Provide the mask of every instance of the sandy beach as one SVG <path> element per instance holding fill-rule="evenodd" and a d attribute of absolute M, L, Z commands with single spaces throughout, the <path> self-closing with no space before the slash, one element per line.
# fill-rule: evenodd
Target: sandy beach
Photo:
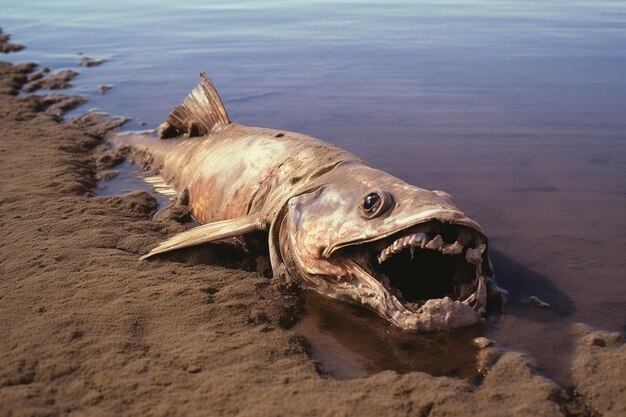
<path fill-rule="evenodd" d="M 0 416 L 120 415 L 133 416 L 247 415 L 270 416 L 374 416 L 389 415 L 436 416 L 622 416 L 626 414 L 626 347 L 619 333 L 602 333 L 580 324 L 571 330 L 578 336 L 578 348 L 571 366 L 572 387 L 563 387 L 533 371 L 532 362 L 520 353 L 505 351 L 483 339 L 476 360 L 478 378 L 474 381 L 413 372 L 402 375 L 387 370 L 364 378 L 339 381 L 321 373 L 307 352 L 307 340 L 290 330 L 302 304 L 296 289 L 277 278 L 269 278 L 248 265 L 221 259 L 221 252 L 210 247 L 191 250 L 184 259 L 173 257 L 141 262 L 138 257 L 160 241 L 187 228 L 173 216 L 161 215 L 155 221 L 156 201 L 148 192 L 140 191 L 121 196 L 93 197 L 98 176 L 118 162 L 104 141 L 104 135 L 122 122 L 91 113 L 67 122 L 60 115 L 85 101 L 76 97 L 53 94 L 38 95 L 39 88 L 64 88 L 75 75 L 62 74 L 55 85 L 41 65 L 0 63 L 0 222 L 2 233 L 0 244 Z"/>

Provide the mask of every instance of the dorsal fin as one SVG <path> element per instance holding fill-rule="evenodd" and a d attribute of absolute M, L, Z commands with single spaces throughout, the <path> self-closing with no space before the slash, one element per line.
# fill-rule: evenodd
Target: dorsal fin
<path fill-rule="evenodd" d="M 216 89 L 206 74 L 203 72 L 200 73 L 201 81 L 199 84 L 185 99 L 181 105 L 175 107 L 159 130 L 159 137 L 163 139 L 182 135 L 186 133 L 189 137 L 198 136 L 204 136 L 229 124 L 230 120 L 227 113 L 224 105 Z"/>

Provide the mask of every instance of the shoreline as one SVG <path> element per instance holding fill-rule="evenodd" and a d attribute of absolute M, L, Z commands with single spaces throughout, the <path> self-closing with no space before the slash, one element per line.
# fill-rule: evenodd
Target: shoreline
<path fill-rule="evenodd" d="M 83 121 L 60 123 L 62 113 L 81 103 L 80 98 L 55 94 L 15 96 L 33 77 L 34 64 L 0 64 L 0 125 L 4 134 L 0 142 L 2 223 L 0 310 L 4 342 L 0 349 L 0 409 L 3 415 L 68 414 L 180 415 L 199 414 L 226 415 L 386 415 L 503 415 L 587 415 L 594 410 L 608 416 L 626 412 L 626 401 L 623 397 L 626 350 L 620 334 L 595 332 L 583 326 L 577 326 L 580 344 L 572 366 L 572 383 L 582 402 L 548 379 L 534 373 L 529 360 L 519 353 L 502 351 L 496 345 L 485 346 L 478 354 L 485 374 L 480 383 L 416 372 L 401 375 L 387 370 L 365 378 L 338 381 L 321 375 L 307 353 L 307 342 L 288 328 L 299 306 L 299 299 L 285 283 L 255 273 L 198 263 L 163 261 L 139 262 L 139 253 L 186 226 L 168 218 L 152 220 L 155 201 L 146 191 L 111 197 L 92 197 L 99 168 L 108 149 L 102 142 L 105 132 L 113 127 L 108 119 L 77 119 Z M 194 254 L 215 258 L 215 254 Z"/>

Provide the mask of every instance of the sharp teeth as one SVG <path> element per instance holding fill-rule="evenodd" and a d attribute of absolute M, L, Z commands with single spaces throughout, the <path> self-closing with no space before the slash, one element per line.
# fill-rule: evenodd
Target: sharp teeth
<path fill-rule="evenodd" d="M 422 247 L 427 240 L 427 235 L 424 233 L 418 233 L 416 234 L 410 235 L 400 238 L 395 241 L 389 246 L 382 251 L 378 256 L 378 262 L 381 263 L 388 259 L 392 254 L 396 254 L 400 252 L 407 247 L 410 247 L 412 256 L 413 257 L 414 250 L 414 246 Z"/>
<path fill-rule="evenodd" d="M 409 241 L 409 244 L 413 247 L 418 247 L 423 248 L 428 239 L 426 233 L 417 233 L 413 235 L 412 235 Z"/>
<path fill-rule="evenodd" d="M 483 243 L 478 245 L 478 247 L 474 248 L 468 248 L 466 252 L 466 257 L 467 262 L 473 265 L 478 266 L 482 263 L 482 255 L 485 249 L 486 249 L 486 245 Z"/>
<path fill-rule="evenodd" d="M 486 286 L 484 282 L 484 278 L 481 274 L 478 278 L 479 279 L 477 291 L 476 290 L 477 298 L 477 304 L 474 305 L 474 308 L 481 313 L 481 309 L 484 313 L 484 308 L 486 307 L 487 303 L 486 304 L 487 299 Z"/>
<path fill-rule="evenodd" d="M 437 235 L 429 241 L 427 233 L 421 232 L 402 237 L 396 240 L 386 248 L 381 251 L 377 258 L 378 262 L 382 263 L 395 254 L 399 253 L 407 247 L 409 247 L 412 260 L 417 247 L 424 249 L 437 250 L 447 255 L 457 255 L 463 253 L 465 245 L 474 237 L 466 232 L 460 232 L 456 242 L 446 245 L 441 235 Z M 479 265 L 482 261 L 482 254 L 486 247 L 485 243 L 480 243 L 476 248 L 468 248 L 466 255 L 466 259 L 470 264 Z"/>
<path fill-rule="evenodd" d="M 443 247 L 444 242 L 442 237 L 440 236 L 442 235 L 437 235 L 429 242 L 425 245 L 425 248 L 433 250 L 441 250 Z"/>
<path fill-rule="evenodd" d="M 477 294 L 473 293 L 471 295 L 466 298 L 466 299 L 462 301 L 462 303 L 467 305 L 471 305 L 471 303 L 475 301 L 476 297 L 476 295 Z"/>
<path fill-rule="evenodd" d="M 389 248 L 385 248 L 380 254 L 378 257 L 378 260 L 379 264 L 383 262 L 388 258 L 389 252 Z"/>
<path fill-rule="evenodd" d="M 447 245 L 446 244 L 442 250 L 442 253 L 445 254 L 456 255 L 462 253 L 463 249 L 463 245 L 461 245 L 457 240 L 455 243 Z"/>

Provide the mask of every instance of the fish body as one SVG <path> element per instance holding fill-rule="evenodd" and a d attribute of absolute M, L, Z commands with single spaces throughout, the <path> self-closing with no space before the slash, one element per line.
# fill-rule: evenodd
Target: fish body
<path fill-rule="evenodd" d="M 174 250 L 256 232 L 266 232 L 274 276 L 288 276 L 300 285 L 328 296 L 364 305 L 401 328 L 428 331 L 473 325 L 502 299 L 494 283 L 487 239 L 481 227 L 457 208 L 446 193 L 416 187 L 375 168 L 350 153 L 325 142 L 299 133 L 245 126 L 230 122 L 219 95 L 206 75 L 202 74 L 201 83 L 169 116 L 159 130 L 160 140 L 132 135 L 120 135 L 117 141 L 128 144 L 138 152 L 149 155 L 150 164 L 178 191 L 187 190 L 192 217 L 202 225 L 175 236 L 152 249 L 143 259 Z"/>
<path fill-rule="evenodd" d="M 298 194 L 316 178 L 341 163 L 364 163 L 355 156 L 320 140 L 297 133 L 263 128 L 249 127 L 234 123 L 230 123 L 208 136 L 158 141 L 150 140 L 135 144 L 151 154 L 151 165 L 159 167 L 161 176 L 177 190 L 186 189 L 189 195 L 189 206 L 196 221 L 205 223 L 238 218 L 265 211 L 278 204 L 274 201 Z"/>

